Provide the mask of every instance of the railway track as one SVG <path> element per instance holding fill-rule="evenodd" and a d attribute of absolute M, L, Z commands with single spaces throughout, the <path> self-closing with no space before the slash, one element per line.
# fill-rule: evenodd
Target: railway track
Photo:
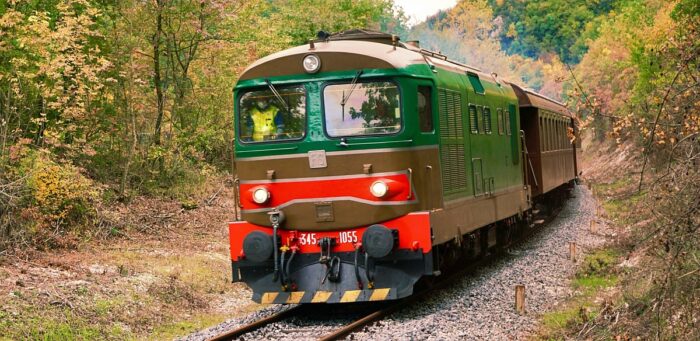
<path fill-rule="evenodd" d="M 338 340 L 368 325 L 378 321 L 391 314 L 401 309 L 419 301 L 437 289 L 443 288 L 485 265 L 495 259 L 496 255 L 489 255 L 473 262 L 467 267 L 451 273 L 444 278 L 422 289 L 410 297 L 400 300 L 391 303 L 387 306 L 375 309 L 359 318 L 331 332 L 319 337 L 319 341 L 327 341 Z M 293 307 L 223 333 L 209 339 L 211 341 L 216 341 L 233 340 L 239 338 L 244 335 L 272 324 L 295 316 L 303 316 L 309 306 L 305 305 L 298 305 Z"/>
<path fill-rule="evenodd" d="M 452 271 L 447 275 L 421 289 L 410 297 L 390 303 L 386 306 L 374 309 L 349 323 L 326 334 L 319 337 L 318 340 L 323 341 L 339 340 L 366 326 L 378 321 L 405 307 L 409 306 L 425 298 L 435 290 L 443 288 L 484 266 L 498 258 L 499 254 L 487 254 L 489 255 L 470 262 L 467 267 Z M 217 335 L 207 340 L 216 341 L 233 340 L 272 324 L 297 316 L 304 316 L 308 311 L 310 305 L 297 305 L 266 317 Z M 534 216 L 534 224 L 527 229 L 525 235 L 512 243 L 508 247 L 514 247 L 526 241 L 559 214 L 559 209 L 555 208 L 549 216 Z"/>

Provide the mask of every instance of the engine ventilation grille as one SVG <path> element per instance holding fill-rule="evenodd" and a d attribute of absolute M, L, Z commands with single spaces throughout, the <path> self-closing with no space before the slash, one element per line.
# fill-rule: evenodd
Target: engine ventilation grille
<path fill-rule="evenodd" d="M 441 151 L 440 149 L 442 167 L 443 191 L 445 195 L 459 192 L 466 191 L 467 187 L 467 179 L 465 159 L 464 134 L 464 128 L 462 111 L 461 106 L 461 95 L 459 92 L 445 89 L 439 89 L 440 138 L 441 142 Z"/>

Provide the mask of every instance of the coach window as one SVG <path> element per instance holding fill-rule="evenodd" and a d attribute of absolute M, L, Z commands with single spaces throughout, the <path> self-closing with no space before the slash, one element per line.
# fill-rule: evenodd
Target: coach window
<path fill-rule="evenodd" d="M 432 132 L 434 128 L 433 122 L 432 109 L 432 103 L 431 96 L 432 88 L 428 86 L 419 86 L 417 96 L 417 109 L 420 122 L 419 123 L 421 132 Z"/>
<path fill-rule="evenodd" d="M 541 151 L 544 151 L 544 121 L 543 123 L 544 118 L 540 116 L 539 119 L 539 144 Z"/>
<path fill-rule="evenodd" d="M 475 105 L 470 104 L 469 107 L 469 116 L 470 130 L 472 134 L 478 134 L 479 132 L 477 114 L 477 110 Z"/>
<path fill-rule="evenodd" d="M 543 121 L 543 126 L 544 140 L 543 147 L 544 151 L 548 151 L 549 150 L 548 147 L 549 143 L 548 142 L 549 137 L 548 124 L 548 119 L 545 117 Z"/>
<path fill-rule="evenodd" d="M 490 107 L 484 107 L 483 111 L 484 125 L 484 131 L 487 135 L 492 133 L 492 121 L 491 116 Z"/>
<path fill-rule="evenodd" d="M 504 133 L 504 128 L 503 109 L 501 108 L 497 108 L 497 117 L 498 133 L 499 135 L 503 135 Z"/>
<path fill-rule="evenodd" d="M 548 150 L 550 151 L 554 150 L 554 146 L 553 139 L 554 135 L 553 130 L 553 121 L 551 117 L 549 118 L 548 119 Z"/>
<path fill-rule="evenodd" d="M 553 149 L 552 146 L 552 122 L 550 117 L 546 118 L 546 122 L 547 128 L 546 126 L 547 136 L 547 151 L 551 151 Z"/>
<path fill-rule="evenodd" d="M 559 126 L 559 139 L 558 137 L 559 145 L 559 149 L 563 149 L 564 148 L 563 133 L 563 125 L 561 119 L 559 122 L 558 128 Z"/>
<path fill-rule="evenodd" d="M 561 149 L 561 141 L 560 124 L 559 120 L 555 120 L 556 128 L 555 134 L 556 132 L 555 138 L 556 148 L 557 150 Z"/>
<path fill-rule="evenodd" d="M 482 106 L 478 106 L 477 108 L 477 112 L 478 128 L 480 133 L 483 134 L 485 133 L 484 126 L 484 122 L 483 117 L 484 107 Z"/>
<path fill-rule="evenodd" d="M 547 151 L 547 137 L 548 139 L 547 132 L 547 120 L 545 116 L 542 120 L 542 137 L 543 135 L 542 147 L 543 151 Z"/>
<path fill-rule="evenodd" d="M 547 117 L 545 117 L 543 122 L 544 124 L 543 128 L 544 136 L 544 142 L 543 147 L 544 145 L 544 151 L 549 151 L 549 121 Z"/>
<path fill-rule="evenodd" d="M 559 139 L 558 137 L 559 143 L 559 149 L 563 149 L 563 138 L 562 140 L 563 132 L 562 123 L 560 119 L 559 124 Z"/>
<path fill-rule="evenodd" d="M 560 120 L 559 125 L 560 130 L 559 137 L 560 145 L 560 149 L 564 149 L 565 147 L 565 143 L 564 139 L 565 135 L 565 131 L 563 123 L 564 122 Z"/>
<path fill-rule="evenodd" d="M 505 123 L 505 126 L 506 134 L 510 136 L 512 134 L 511 127 L 511 121 L 515 116 L 515 106 L 511 106 L 510 108 L 511 109 L 507 111 L 507 115 Z"/>

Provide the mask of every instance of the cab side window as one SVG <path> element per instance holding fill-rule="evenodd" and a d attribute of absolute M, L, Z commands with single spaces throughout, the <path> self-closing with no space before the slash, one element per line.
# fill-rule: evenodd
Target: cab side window
<path fill-rule="evenodd" d="M 432 88 L 428 86 L 418 86 L 417 101 L 417 108 L 419 119 L 419 123 L 421 132 L 432 132 L 434 129 L 433 117 L 432 112 L 432 100 L 431 96 Z"/>

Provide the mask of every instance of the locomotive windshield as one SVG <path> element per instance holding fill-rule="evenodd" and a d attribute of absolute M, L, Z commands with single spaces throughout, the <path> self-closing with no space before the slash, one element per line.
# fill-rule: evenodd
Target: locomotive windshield
<path fill-rule="evenodd" d="M 266 89 L 246 92 L 241 96 L 238 109 L 239 113 L 239 139 L 244 142 L 260 142 L 301 139 L 305 134 L 306 104 L 306 92 L 304 86 L 276 87 L 271 85 Z"/>
<path fill-rule="evenodd" d="M 401 128 L 400 95 L 398 86 L 391 82 L 383 81 L 381 82 L 373 82 L 338 84 L 326 86 L 323 91 L 325 124 L 328 135 L 332 137 L 357 136 L 398 133 Z"/>

